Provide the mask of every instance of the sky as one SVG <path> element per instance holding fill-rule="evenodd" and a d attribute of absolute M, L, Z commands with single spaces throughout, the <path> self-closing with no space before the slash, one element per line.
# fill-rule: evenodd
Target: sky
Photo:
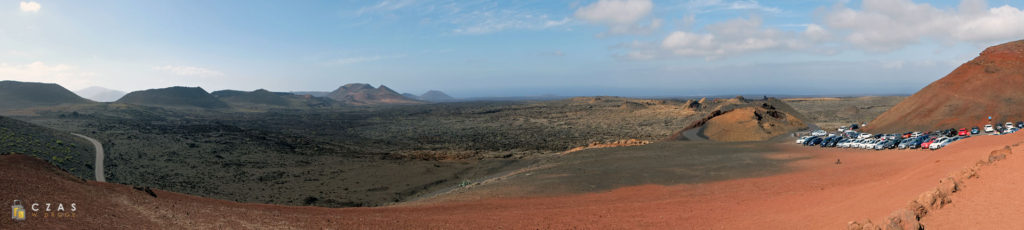
<path fill-rule="evenodd" d="M 539 95 L 582 96 L 600 95 L 650 97 L 749 94 L 824 95 L 910 94 L 943 76 L 991 45 L 1024 39 L 1024 1 L 939 1 L 905 0 L 820 1 L 693 0 L 689 1 L 633 0 L 539 0 L 495 1 L 490 0 L 214 1 L 46 1 L 0 1 L 0 79 L 57 83 L 72 90 L 95 86 L 127 91 L 176 86 L 200 86 L 207 90 L 331 91 L 346 83 L 382 84 L 401 92 L 420 94 L 428 90 L 441 90 L 455 97 L 491 97 Z"/>

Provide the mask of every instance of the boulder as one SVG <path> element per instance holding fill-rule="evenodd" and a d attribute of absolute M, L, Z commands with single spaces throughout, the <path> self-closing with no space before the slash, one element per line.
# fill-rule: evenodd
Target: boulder
<path fill-rule="evenodd" d="M 905 209 L 899 209 L 888 216 L 886 221 L 885 230 L 917 230 L 921 229 L 921 225 L 913 211 Z"/>
<path fill-rule="evenodd" d="M 954 177 L 947 177 L 947 178 L 941 179 L 939 181 L 939 185 L 938 189 L 943 193 L 948 194 L 946 195 L 959 191 L 959 184 Z"/>
<path fill-rule="evenodd" d="M 922 205 L 930 211 L 936 210 L 942 207 L 946 204 L 951 203 L 951 200 L 948 196 L 948 194 L 944 193 L 937 188 L 928 191 L 920 194 L 916 201 Z"/>
<path fill-rule="evenodd" d="M 928 211 L 924 206 L 916 201 L 911 200 L 907 205 L 906 209 L 912 211 L 918 219 L 922 218 L 927 215 Z"/>
<path fill-rule="evenodd" d="M 862 222 L 854 221 L 848 222 L 848 230 L 881 230 L 881 227 L 874 224 L 869 219 Z"/>
<path fill-rule="evenodd" d="M 990 152 L 989 158 L 988 159 L 988 163 L 993 163 L 993 162 L 1002 160 L 1006 158 L 1006 156 L 1012 154 L 1011 148 L 1009 146 L 1005 146 L 1004 148 Z"/>

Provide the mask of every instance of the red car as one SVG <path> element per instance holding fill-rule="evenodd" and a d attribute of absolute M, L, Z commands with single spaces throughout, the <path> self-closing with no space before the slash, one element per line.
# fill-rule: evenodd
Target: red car
<path fill-rule="evenodd" d="M 937 139 L 934 137 L 930 138 L 929 137 L 928 141 L 924 142 L 920 145 L 922 149 L 929 149 L 930 144 L 931 144 Z"/>
<path fill-rule="evenodd" d="M 961 128 L 958 135 L 961 136 L 968 136 L 969 134 L 968 130 L 965 128 Z"/>

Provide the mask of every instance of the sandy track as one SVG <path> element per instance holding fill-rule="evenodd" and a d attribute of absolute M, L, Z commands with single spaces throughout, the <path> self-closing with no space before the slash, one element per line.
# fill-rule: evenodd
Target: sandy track
<path fill-rule="evenodd" d="M 94 165 L 95 180 L 101 182 L 105 182 L 104 166 L 103 162 L 105 157 L 103 148 L 100 142 L 95 139 L 80 134 L 74 133 L 70 134 L 80 137 L 89 141 L 94 145 L 95 153 L 95 167 Z"/>

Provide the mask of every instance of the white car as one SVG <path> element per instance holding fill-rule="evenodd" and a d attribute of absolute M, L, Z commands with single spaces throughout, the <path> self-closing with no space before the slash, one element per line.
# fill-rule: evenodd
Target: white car
<path fill-rule="evenodd" d="M 919 137 L 923 134 L 920 132 L 913 132 L 911 135 L 911 137 L 917 138 L 915 137 Z"/>
<path fill-rule="evenodd" d="M 941 139 L 935 139 L 937 140 L 930 145 L 929 144 L 929 149 L 934 150 L 941 148 L 956 140 L 956 138 L 949 138 L 945 139 L 939 138 Z M 939 140 L 942 139 L 941 141 Z"/>
<path fill-rule="evenodd" d="M 816 130 L 811 133 L 812 136 L 826 136 L 828 133 L 826 131 L 822 130 Z"/>
<path fill-rule="evenodd" d="M 944 137 L 940 137 L 936 139 L 929 145 L 929 149 L 934 150 L 940 148 L 943 143 L 947 143 L 950 139 L 951 138 Z"/>
<path fill-rule="evenodd" d="M 849 141 L 843 145 L 843 148 L 851 148 L 855 146 L 858 141 L 856 140 L 851 140 Z"/>
<path fill-rule="evenodd" d="M 847 127 L 845 126 L 841 126 L 843 127 L 840 127 L 837 129 L 838 133 L 844 133 L 847 129 Z"/>
<path fill-rule="evenodd" d="M 811 136 L 804 136 L 800 137 L 800 138 L 796 140 L 796 144 L 800 144 L 804 143 L 807 139 L 811 138 Z"/>
<path fill-rule="evenodd" d="M 1004 126 L 1007 128 L 1005 129 L 1010 129 L 1015 127 L 1012 122 L 1006 122 Z"/>
<path fill-rule="evenodd" d="M 872 143 L 873 145 L 874 140 L 866 139 L 868 140 L 866 140 L 858 146 L 858 147 L 862 149 L 866 149 L 871 148 Z"/>
<path fill-rule="evenodd" d="M 863 139 L 870 138 L 872 135 L 868 133 L 861 133 L 858 137 L 859 139 Z"/>
<path fill-rule="evenodd" d="M 988 124 L 984 126 L 984 131 L 988 133 L 994 132 L 995 131 L 992 125 L 990 124 Z"/>

